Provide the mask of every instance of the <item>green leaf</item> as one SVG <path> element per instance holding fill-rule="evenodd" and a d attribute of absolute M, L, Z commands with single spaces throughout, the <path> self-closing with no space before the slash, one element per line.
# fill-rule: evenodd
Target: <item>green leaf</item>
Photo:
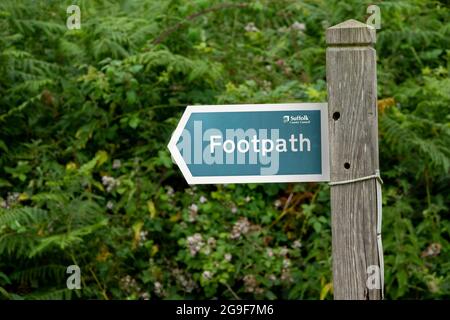
<path fill-rule="evenodd" d="M 135 114 L 130 118 L 128 123 L 131 128 L 135 129 L 139 126 L 140 122 L 140 120 L 137 114 Z"/>
<path fill-rule="evenodd" d="M 12 184 L 7 180 L 0 178 L 0 187 L 12 187 Z"/>
<path fill-rule="evenodd" d="M 0 273 L 0 280 L 3 280 L 3 283 L 10 284 L 11 284 L 11 280 L 9 278 L 5 273 L 1 272 Z"/>
<path fill-rule="evenodd" d="M 135 104 L 137 100 L 137 96 L 135 91 L 128 91 L 126 95 L 127 101 L 129 105 L 133 105 Z"/>
<path fill-rule="evenodd" d="M 0 149 L 5 150 L 3 151 L 8 152 L 9 150 L 7 146 L 2 139 L 1 141 L 0 139 Z"/>

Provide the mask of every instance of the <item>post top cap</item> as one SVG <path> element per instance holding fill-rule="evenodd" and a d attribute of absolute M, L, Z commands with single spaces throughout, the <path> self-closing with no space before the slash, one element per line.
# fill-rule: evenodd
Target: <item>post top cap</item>
<path fill-rule="evenodd" d="M 366 44 L 367 46 L 376 42 L 376 32 L 375 28 L 366 24 L 353 19 L 350 19 L 331 27 L 327 29 L 326 34 L 326 38 L 327 44 L 335 44 L 337 45 L 342 44 L 347 45 L 351 44 L 360 45 Z"/>

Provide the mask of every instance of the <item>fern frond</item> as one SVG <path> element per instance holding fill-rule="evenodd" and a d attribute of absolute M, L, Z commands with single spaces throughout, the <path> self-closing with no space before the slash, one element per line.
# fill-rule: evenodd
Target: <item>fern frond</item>
<path fill-rule="evenodd" d="M 450 168 L 450 151 L 447 144 L 450 143 L 450 130 L 444 125 L 437 124 L 426 120 L 409 115 L 401 115 L 403 120 L 393 118 L 389 115 L 385 114 L 380 119 L 380 128 L 384 139 L 400 153 L 405 155 L 418 154 L 431 168 L 435 168 L 437 172 L 447 173 Z M 424 137 L 420 129 L 425 125 L 431 126 L 440 131 L 440 135 L 433 137 Z"/>
<path fill-rule="evenodd" d="M 72 290 L 66 289 L 53 290 L 49 289 L 48 291 L 35 292 L 31 294 L 27 295 L 26 294 L 23 298 L 26 300 L 67 300 L 71 299 L 73 292 Z"/>
<path fill-rule="evenodd" d="M 15 222 L 22 224 L 34 224 L 42 221 L 48 217 L 48 212 L 42 209 L 31 207 L 22 207 L 20 208 L 14 208 L 8 209 L 0 208 L 0 226 L 6 226 L 11 224 Z"/>
<path fill-rule="evenodd" d="M 97 223 L 73 230 L 66 233 L 54 235 L 41 239 L 39 245 L 35 246 L 31 251 L 29 255 L 30 258 L 33 257 L 49 248 L 53 247 L 57 247 L 62 250 L 75 244 L 82 242 L 82 237 L 92 233 L 96 230 L 107 225 L 108 219 L 104 219 Z"/>
<path fill-rule="evenodd" d="M 20 258 L 26 258 L 29 256 L 29 252 L 35 247 L 38 242 L 37 237 L 32 236 L 28 234 L 24 233 L 8 232 L 9 233 L 4 233 L 0 235 L 0 255 L 7 254 L 8 256 L 12 256 Z"/>
<path fill-rule="evenodd" d="M 66 266 L 59 265 L 55 264 L 51 264 L 47 265 L 40 265 L 15 271 L 11 274 L 10 279 L 18 281 L 21 283 L 28 283 L 28 284 L 37 279 L 39 279 L 39 281 L 43 281 L 55 279 L 57 282 L 61 282 L 65 278 Z"/>

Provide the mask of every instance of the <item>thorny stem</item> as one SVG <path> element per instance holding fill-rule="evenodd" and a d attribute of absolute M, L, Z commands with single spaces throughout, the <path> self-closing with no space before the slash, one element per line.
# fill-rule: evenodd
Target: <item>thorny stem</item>
<path fill-rule="evenodd" d="M 227 288 L 228 292 L 229 290 L 230 292 L 236 300 L 241 300 L 241 299 L 232 289 L 226 282 L 223 282 L 223 283 Z"/>
<path fill-rule="evenodd" d="M 105 299 L 105 300 L 109 300 L 109 299 L 106 293 L 105 289 L 101 284 L 97 277 L 93 271 L 92 268 L 89 268 L 89 270 L 91 273 L 93 277 L 101 291 L 102 294 Z"/>
<path fill-rule="evenodd" d="M 425 168 L 424 174 L 425 178 L 425 184 L 427 199 L 428 207 L 432 206 L 431 205 L 431 201 L 430 186 L 430 181 L 428 172 L 428 168 Z"/>

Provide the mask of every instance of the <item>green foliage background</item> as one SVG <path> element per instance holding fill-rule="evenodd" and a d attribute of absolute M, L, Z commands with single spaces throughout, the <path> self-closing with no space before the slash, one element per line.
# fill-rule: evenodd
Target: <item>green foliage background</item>
<path fill-rule="evenodd" d="M 352 17 L 364 22 L 369 1 L 311 0 L 260 0 L 223 2 L 215 0 L 119 0 L 45 1 L 1 0 L 0 11 L 0 298 L 11 299 L 87 298 L 92 299 L 203 298 L 332 299 L 329 187 L 325 183 L 225 185 L 188 187 L 165 147 L 186 104 L 197 104 L 326 101 L 324 29 Z M 383 16 L 376 45 L 378 61 L 381 172 L 385 182 L 383 189 L 383 232 L 386 297 L 390 299 L 406 298 L 431 299 L 450 298 L 449 194 L 450 142 L 450 9 L 447 1 L 375 1 Z M 77 263 L 82 270 L 82 290 L 66 290 L 66 266 Z M 81 6 L 81 30 L 66 29 L 66 9 L 71 3 Z"/>

